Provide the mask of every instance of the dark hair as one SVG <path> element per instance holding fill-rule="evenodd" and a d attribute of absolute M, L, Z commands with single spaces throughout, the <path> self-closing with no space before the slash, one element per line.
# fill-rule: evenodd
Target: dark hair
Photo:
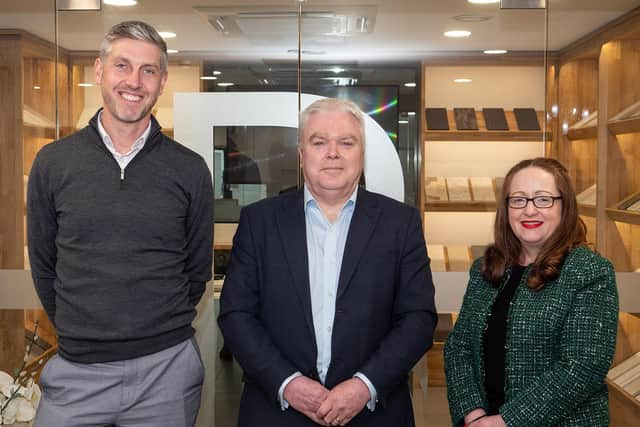
<path fill-rule="evenodd" d="M 538 290 L 557 277 L 565 257 L 571 249 L 586 243 L 586 226 L 579 216 L 575 192 L 573 185 L 566 168 L 558 160 L 538 157 L 521 161 L 511 168 L 506 175 L 498 203 L 494 229 L 494 244 L 488 247 L 485 253 L 482 269 L 484 278 L 496 287 L 500 285 L 506 269 L 517 262 L 520 256 L 522 248 L 521 243 L 512 230 L 509 223 L 507 198 L 514 175 L 525 168 L 532 167 L 539 168 L 553 175 L 562 200 L 562 207 L 560 224 L 543 245 L 533 264 L 531 273 L 528 279 L 529 288 Z"/>

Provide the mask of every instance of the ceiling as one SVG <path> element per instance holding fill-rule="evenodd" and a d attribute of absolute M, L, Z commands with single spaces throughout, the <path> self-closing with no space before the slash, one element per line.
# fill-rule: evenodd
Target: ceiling
<path fill-rule="evenodd" d="M 498 4 L 474 5 L 464 0 L 306 0 L 301 4 L 306 17 L 303 21 L 301 44 L 304 58 L 318 62 L 329 61 L 374 61 L 379 62 L 422 59 L 445 52 L 480 51 L 487 49 L 507 49 L 511 51 L 542 51 L 545 47 L 545 12 L 541 10 L 500 10 Z M 131 7 L 104 6 L 100 12 L 58 12 L 58 40 L 63 48 L 75 51 L 96 51 L 103 35 L 111 25 L 126 19 L 143 19 L 159 29 L 177 33 L 177 37 L 168 41 L 169 48 L 181 51 L 176 56 L 199 56 L 218 61 L 271 63 L 296 59 L 297 39 L 297 0 L 138 0 L 138 5 Z M 640 6 L 640 0 L 549 0 L 549 50 L 558 50 L 634 8 Z M 52 0 L 6 0 L 0 3 L 0 28 L 20 28 L 53 42 L 55 31 Z M 471 37 L 463 39 L 447 39 L 441 33 L 454 29 L 470 30 Z M 454 18 L 465 14 L 472 19 L 487 19 L 480 22 L 464 22 Z M 215 22 L 217 16 L 224 25 L 226 35 L 207 21 Z"/>

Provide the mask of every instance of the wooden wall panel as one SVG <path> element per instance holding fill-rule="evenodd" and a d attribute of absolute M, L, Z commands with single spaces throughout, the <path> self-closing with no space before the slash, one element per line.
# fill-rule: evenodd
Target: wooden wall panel
<path fill-rule="evenodd" d="M 22 208 L 24 205 L 23 190 L 22 116 L 22 61 L 18 61 L 21 51 L 19 40 L 3 38 L 0 42 L 0 98 L 2 102 L 0 106 L 0 237 L 1 241 L 0 252 L 0 268 L 9 269 L 21 269 L 24 265 L 24 236 Z"/>
<path fill-rule="evenodd" d="M 572 125 L 582 119 L 583 112 L 593 113 L 598 107 L 598 61 L 594 59 L 584 59 L 569 62 L 561 65 L 559 71 L 558 98 L 559 98 L 558 125 L 559 134 L 558 142 L 557 157 L 568 169 L 573 179 L 578 193 L 595 183 L 597 174 L 597 146 L 595 140 L 570 141 L 562 132 L 562 124 Z"/>
<path fill-rule="evenodd" d="M 20 40 L 16 37 L 7 36 L 0 38 L 0 98 L 2 102 L 0 106 L 0 269 L 22 269 L 24 264 L 24 228 L 22 210 L 23 205 L 22 138 L 22 68 Z M 24 352 L 23 310 L 0 310 L 0 370 L 11 372 L 21 364 Z"/>

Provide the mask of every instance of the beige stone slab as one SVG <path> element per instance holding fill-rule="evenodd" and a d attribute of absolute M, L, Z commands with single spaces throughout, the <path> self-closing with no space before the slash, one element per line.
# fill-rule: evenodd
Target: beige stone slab
<path fill-rule="evenodd" d="M 467 177 L 447 177 L 446 179 L 448 196 L 450 201 L 470 201 L 471 197 L 469 185 L 469 181 Z"/>
<path fill-rule="evenodd" d="M 493 202 L 496 200 L 495 195 L 493 183 L 493 179 L 490 177 L 470 177 L 469 180 L 471 187 L 474 202 L 475 201 L 484 201 Z"/>
<path fill-rule="evenodd" d="M 432 272 L 446 272 L 446 265 L 445 252 L 444 245 L 436 244 L 428 244 L 427 249 L 428 255 L 431 261 L 430 267 Z"/>
<path fill-rule="evenodd" d="M 594 184 L 583 191 L 576 196 L 577 201 L 579 204 L 596 206 L 596 198 L 597 186 L 598 185 Z"/>
<path fill-rule="evenodd" d="M 448 261 L 449 271 L 468 271 L 470 267 L 471 263 L 471 256 L 470 251 L 468 246 L 464 245 L 449 245 L 446 247 L 447 253 L 447 257 Z"/>
<path fill-rule="evenodd" d="M 624 388 L 626 387 L 636 379 L 640 378 L 640 364 L 636 364 L 613 380 L 615 383 Z"/>
<path fill-rule="evenodd" d="M 615 381 L 617 378 L 634 367 L 635 366 L 640 366 L 640 352 L 637 352 L 617 365 L 610 369 L 607 375 L 608 378 Z"/>
<path fill-rule="evenodd" d="M 425 195 L 427 201 L 448 201 L 446 186 L 446 182 L 444 177 L 427 177 L 425 181 Z"/>
<path fill-rule="evenodd" d="M 636 211 L 636 212 L 640 211 L 640 200 L 637 200 L 637 201 L 631 204 L 626 210 L 632 211 Z"/>

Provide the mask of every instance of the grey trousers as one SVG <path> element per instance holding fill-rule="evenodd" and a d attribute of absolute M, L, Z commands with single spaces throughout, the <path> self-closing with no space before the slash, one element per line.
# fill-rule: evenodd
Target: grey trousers
<path fill-rule="evenodd" d="M 84 364 L 71 362 L 55 355 L 46 365 L 40 378 L 42 397 L 33 427 L 103 427 L 107 426 L 128 427 L 193 427 L 200 406 L 201 388 L 204 376 L 204 369 L 196 343 L 193 338 L 172 347 L 150 355 L 128 360 L 105 363 Z"/>

